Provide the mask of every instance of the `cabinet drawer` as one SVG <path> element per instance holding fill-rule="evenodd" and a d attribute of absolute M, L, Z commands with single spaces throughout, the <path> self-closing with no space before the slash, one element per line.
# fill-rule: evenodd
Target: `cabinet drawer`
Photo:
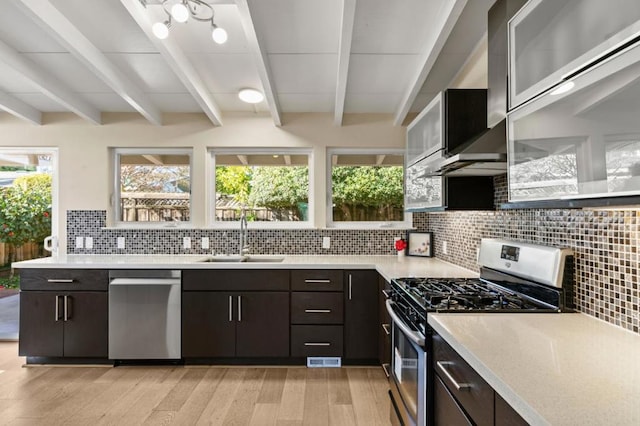
<path fill-rule="evenodd" d="M 289 291 L 289 270 L 235 270 L 215 269 L 213 270 L 182 270 L 182 287 L 184 291 Z"/>
<path fill-rule="evenodd" d="M 440 335 L 433 335 L 434 367 L 436 373 L 454 397 L 469 415 L 473 422 L 479 425 L 494 425 L 494 391 L 480 376 L 472 367 L 468 365 Z M 461 388 L 457 388 L 456 383 Z"/>
<path fill-rule="evenodd" d="M 343 356 L 343 327 L 331 325 L 327 326 L 315 326 L 295 325 L 291 327 L 291 357 L 322 356 Z"/>
<path fill-rule="evenodd" d="M 20 269 L 20 286 L 21 290 L 32 290 L 71 291 L 75 290 L 84 291 L 108 291 L 108 270 L 76 269 L 38 269 Z"/>
<path fill-rule="evenodd" d="M 298 292 L 291 292 L 291 320 L 292 324 L 343 324 L 343 293 Z"/>
<path fill-rule="evenodd" d="M 291 273 L 291 289 L 294 291 L 343 291 L 343 270 L 293 270 Z"/>

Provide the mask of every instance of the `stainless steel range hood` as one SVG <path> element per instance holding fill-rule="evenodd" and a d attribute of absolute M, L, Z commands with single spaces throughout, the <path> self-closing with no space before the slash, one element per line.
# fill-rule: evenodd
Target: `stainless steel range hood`
<path fill-rule="evenodd" d="M 507 167 L 506 142 L 506 118 L 492 128 L 487 130 L 463 145 L 449 155 L 442 158 L 439 163 L 434 174 L 452 176 L 492 176 L 506 173 Z"/>

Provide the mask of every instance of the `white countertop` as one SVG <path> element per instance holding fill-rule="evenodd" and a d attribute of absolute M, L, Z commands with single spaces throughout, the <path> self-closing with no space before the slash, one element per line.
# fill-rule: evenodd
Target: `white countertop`
<path fill-rule="evenodd" d="M 462 278 L 477 277 L 479 273 L 433 258 L 386 256 L 331 256 L 313 255 L 303 256 L 285 255 L 283 262 L 273 263 L 219 263 L 197 262 L 211 256 L 201 255 L 62 255 L 13 263 L 12 268 L 64 268 L 103 269 L 122 269 L 126 268 L 137 269 L 294 269 L 327 269 L 338 268 L 361 269 L 375 269 L 386 279 L 401 277 L 457 277 Z"/>
<path fill-rule="evenodd" d="M 429 314 L 428 323 L 531 425 L 640 425 L 640 336 L 581 313 L 549 314 L 495 314 L 487 313 L 469 314 Z"/>

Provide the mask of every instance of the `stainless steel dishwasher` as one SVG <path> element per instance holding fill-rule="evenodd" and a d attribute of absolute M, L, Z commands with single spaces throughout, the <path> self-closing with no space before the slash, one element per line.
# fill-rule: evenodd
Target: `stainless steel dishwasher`
<path fill-rule="evenodd" d="M 176 360 L 181 358 L 181 270 L 111 270 L 109 274 L 109 358 L 115 360 L 138 360 L 155 359 Z"/>

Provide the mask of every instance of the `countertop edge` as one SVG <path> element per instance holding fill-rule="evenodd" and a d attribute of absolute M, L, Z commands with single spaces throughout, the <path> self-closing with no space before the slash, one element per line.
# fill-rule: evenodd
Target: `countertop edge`
<path fill-rule="evenodd" d="M 454 315 L 460 315 L 453 312 L 453 314 L 432 314 L 428 315 L 428 323 L 479 375 L 528 423 L 532 425 L 551 425 L 541 415 L 507 385 L 472 352 L 459 342 L 454 335 L 450 332 L 448 328 L 439 322 L 439 316 Z"/>
<path fill-rule="evenodd" d="M 245 270 L 268 269 L 333 269 L 376 270 L 386 281 L 403 276 L 426 277 L 444 277 L 467 278 L 477 277 L 479 273 L 437 258 L 407 258 L 390 255 L 353 255 L 349 256 L 327 255 L 283 255 L 283 262 L 206 262 L 198 261 L 211 256 L 201 255 L 119 255 L 64 255 L 12 263 L 12 268 L 19 269 L 172 269 L 191 269 L 241 269 Z"/>

